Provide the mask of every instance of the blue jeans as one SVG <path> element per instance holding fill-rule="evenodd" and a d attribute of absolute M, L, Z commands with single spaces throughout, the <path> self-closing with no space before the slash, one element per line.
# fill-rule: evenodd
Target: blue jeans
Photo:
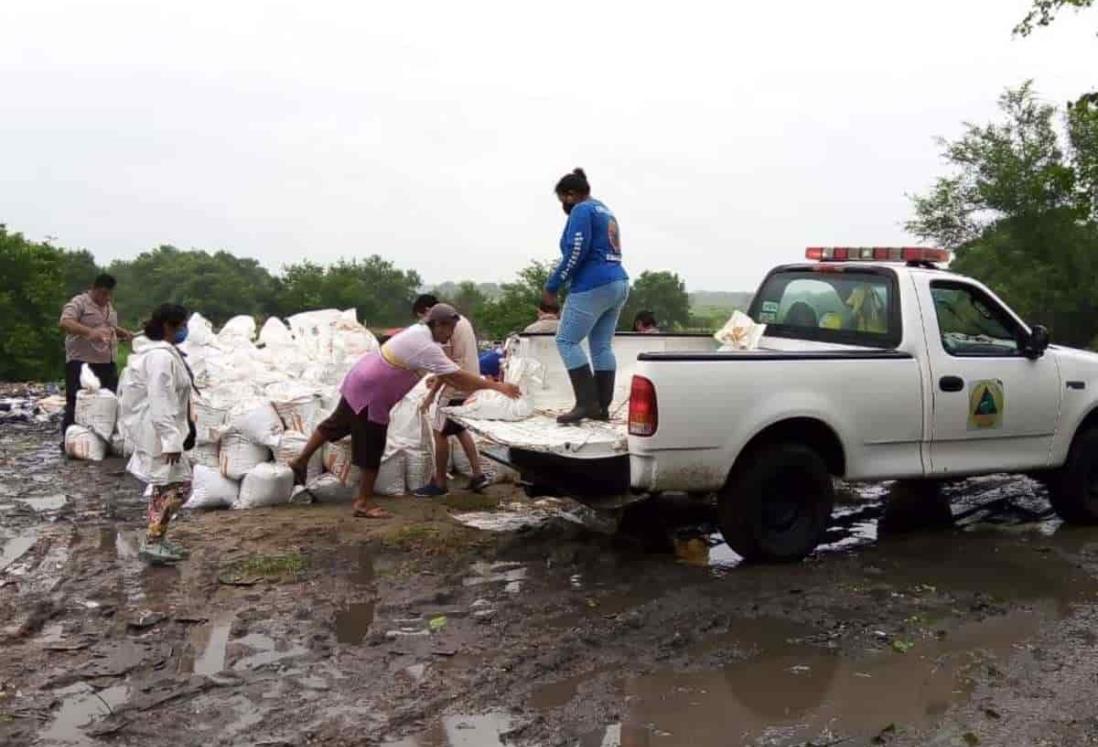
<path fill-rule="evenodd" d="M 562 359 L 567 369 L 571 370 L 588 366 L 587 356 L 581 344 L 586 337 L 589 342 L 594 371 L 616 371 L 616 362 L 612 347 L 612 342 L 621 312 L 629 295 L 629 280 L 619 280 L 587 291 L 570 293 L 565 302 L 556 341 Z"/>

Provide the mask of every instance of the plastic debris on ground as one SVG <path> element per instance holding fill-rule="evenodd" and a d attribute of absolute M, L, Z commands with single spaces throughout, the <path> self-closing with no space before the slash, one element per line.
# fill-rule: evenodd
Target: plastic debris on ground
<path fill-rule="evenodd" d="M 513 502 L 501 505 L 497 511 L 481 511 L 450 514 L 453 519 L 466 526 L 487 531 L 502 532 L 520 531 L 542 526 L 554 521 L 562 521 L 602 533 L 612 532 L 616 527 L 613 522 L 588 507 L 571 500 L 556 498 L 545 498 L 530 502 Z"/>

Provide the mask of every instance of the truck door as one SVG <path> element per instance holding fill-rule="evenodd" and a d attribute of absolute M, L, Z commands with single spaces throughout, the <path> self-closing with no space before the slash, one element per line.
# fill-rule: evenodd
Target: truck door
<path fill-rule="evenodd" d="M 1016 318 L 993 296 L 978 285 L 955 279 L 932 280 L 919 284 L 932 378 L 932 412 L 928 462 L 931 474 L 942 475 L 1021 470 L 1046 466 L 1059 415 L 1062 385 L 1053 353 L 1031 361 L 1020 351 L 1026 332 Z"/>

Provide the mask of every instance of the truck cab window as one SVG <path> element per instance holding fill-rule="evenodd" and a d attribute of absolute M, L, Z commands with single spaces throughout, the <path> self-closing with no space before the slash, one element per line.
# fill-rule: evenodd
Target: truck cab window
<path fill-rule="evenodd" d="M 752 304 L 750 316 L 757 322 L 769 325 L 767 335 L 799 339 L 806 339 L 870 347 L 894 347 L 900 341 L 900 320 L 895 308 L 894 276 L 889 273 L 864 271 L 818 272 L 799 269 L 775 271 L 765 282 Z"/>
<path fill-rule="evenodd" d="M 976 287 L 965 284 L 935 282 L 931 284 L 931 291 L 943 347 L 948 354 L 956 356 L 1013 356 L 1019 354 L 1021 330 L 1013 319 L 993 300 Z"/>

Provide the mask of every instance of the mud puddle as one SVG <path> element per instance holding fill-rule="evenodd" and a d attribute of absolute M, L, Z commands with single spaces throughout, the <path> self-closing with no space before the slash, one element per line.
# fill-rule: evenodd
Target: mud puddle
<path fill-rule="evenodd" d="M 445 716 L 432 729 L 414 737 L 384 743 L 382 747 L 500 747 L 512 743 L 507 738 L 515 726 L 514 718 L 503 712 L 491 712 L 482 714 Z"/>
<path fill-rule="evenodd" d="M 117 708 L 129 700 L 130 688 L 126 685 L 118 685 L 98 691 L 83 682 L 55 692 L 58 697 L 62 698 L 60 708 L 54 720 L 39 735 L 40 740 L 46 744 L 87 744 L 91 742 L 91 736 L 85 731 L 97 722 L 112 715 Z"/>

